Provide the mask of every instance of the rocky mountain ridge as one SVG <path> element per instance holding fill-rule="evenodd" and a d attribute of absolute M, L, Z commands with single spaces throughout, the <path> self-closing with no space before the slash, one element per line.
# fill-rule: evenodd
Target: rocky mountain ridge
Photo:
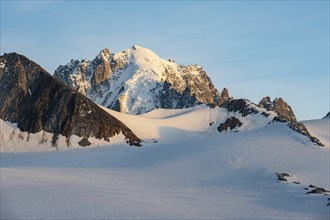
<path fill-rule="evenodd" d="M 282 123 L 286 123 L 288 127 L 297 132 L 303 135 L 308 137 L 313 143 L 319 146 L 325 146 L 319 139 L 311 135 L 304 124 L 297 122 L 296 118 L 290 106 L 281 98 L 277 98 L 272 102 L 268 96 L 267 96 L 262 99 L 258 105 L 255 104 L 245 99 L 232 99 L 224 102 L 220 107 L 227 109 L 228 111 L 228 116 L 225 122 L 220 124 L 218 128 L 217 128 L 219 132 L 236 129 L 244 124 L 241 120 L 234 115 L 230 114 L 229 113 L 239 113 L 242 118 L 260 114 L 266 118 L 270 118 L 268 124 L 279 122 Z"/>
<path fill-rule="evenodd" d="M 58 78 L 76 90 L 85 95 L 93 101 L 110 109 L 126 113 L 137 114 L 145 113 L 156 108 L 165 108 L 169 109 L 180 108 L 186 108 L 201 104 L 214 104 L 219 105 L 230 98 L 228 90 L 224 89 L 221 94 L 219 93 L 206 73 L 199 65 L 193 65 L 185 66 L 176 64 L 173 60 L 166 60 L 162 59 L 149 49 L 138 46 L 134 46 L 124 51 L 112 55 L 107 48 L 103 50 L 91 61 L 85 59 L 80 61 L 76 60 L 71 60 L 68 64 L 59 66 L 55 71 L 54 76 Z"/>
<path fill-rule="evenodd" d="M 139 146 L 142 141 L 125 125 L 114 117 L 107 113 L 98 106 L 83 95 L 68 86 L 48 73 L 38 65 L 27 58 L 21 55 L 14 53 L 9 53 L 0 57 L 0 87 L 2 91 L 0 94 L 0 119 L 13 123 L 17 123 L 18 129 L 31 133 L 35 133 L 42 130 L 53 134 L 52 142 L 55 146 L 59 135 L 67 136 L 69 145 L 69 139 L 71 135 L 76 135 L 83 138 L 82 143 L 86 143 L 89 137 L 94 137 L 98 139 L 103 139 L 109 142 L 112 137 L 121 133 L 126 137 L 127 144 Z"/>
<path fill-rule="evenodd" d="M 310 138 L 313 143 L 323 146 L 321 142 L 310 134 L 304 124 L 298 122 L 290 106 L 281 98 L 277 98 L 272 101 L 267 95 L 257 105 L 245 99 L 233 99 L 225 87 L 220 94 L 215 88 L 206 73 L 198 65 L 186 66 L 177 65 L 172 61 L 164 61 L 149 50 L 135 46 L 130 49 L 117 54 L 110 54 L 109 50 L 105 49 L 92 61 L 85 60 L 79 61 L 72 60 L 68 65 L 59 67 L 56 72 L 57 78 L 53 77 L 39 66 L 25 57 L 15 53 L 5 54 L 0 57 L 0 86 L 4 92 L 0 94 L 0 119 L 17 124 L 20 130 L 30 133 L 35 133 L 42 130 L 53 134 L 52 142 L 56 146 L 58 135 L 66 136 L 68 145 L 71 134 L 82 138 L 78 145 L 85 146 L 90 144 L 88 138 L 93 137 L 108 141 L 117 134 L 122 133 L 130 145 L 141 146 L 141 140 L 125 125 L 93 102 L 94 101 L 118 111 L 136 114 L 147 112 L 155 108 L 186 108 L 204 103 L 213 108 L 217 106 L 228 112 L 222 116 L 225 120 L 218 125 L 217 130 L 221 132 L 233 131 L 238 132 L 241 126 L 247 126 L 245 122 L 253 117 L 262 126 L 277 122 L 285 123 L 293 130 Z M 114 96 L 119 99 L 110 101 Z"/>

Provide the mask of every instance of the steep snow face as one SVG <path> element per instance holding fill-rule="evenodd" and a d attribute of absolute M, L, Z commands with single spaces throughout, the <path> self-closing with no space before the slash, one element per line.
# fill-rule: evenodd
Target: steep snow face
<path fill-rule="evenodd" d="M 64 66 L 59 66 L 53 75 L 85 95 L 97 103 L 111 109 L 126 113 L 137 114 L 144 113 L 156 108 L 185 108 L 194 106 L 201 103 L 210 104 L 220 104 L 230 97 L 221 95 L 213 85 L 210 79 L 200 66 L 195 65 L 185 66 L 179 65 L 170 60 L 169 61 L 162 59 L 149 49 L 138 46 L 133 47 L 121 52 L 112 55 L 107 49 L 102 50 L 98 56 L 92 61 L 85 60 L 79 61 L 73 60 Z"/>

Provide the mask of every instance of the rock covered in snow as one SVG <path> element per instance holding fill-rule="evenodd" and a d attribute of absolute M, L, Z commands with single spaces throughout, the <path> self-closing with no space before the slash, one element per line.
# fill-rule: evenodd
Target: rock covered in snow
<path fill-rule="evenodd" d="M 42 130 L 46 132 L 53 133 L 53 145 L 55 145 L 59 134 L 68 138 L 72 135 L 88 138 L 93 137 L 110 141 L 110 138 L 120 133 L 124 135 L 128 143 L 132 145 L 140 145 L 141 140 L 128 128 L 121 122 L 88 99 L 48 73 L 38 65 L 22 55 L 11 53 L 0 56 L 0 63 L 6 63 L 5 67 L 0 68 L 0 87 L 4 88 L 0 94 L 0 119 L 13 123 L 17 123 L 18 128 L 22 131 L 32 133 L 36 133 Z"/>
<path fill-rule="evenodd" d="M 54 76 L 60 79 L 73 88 L 97 103 L 111 109 L 126 113 L 137 114 L 144 113 L 156 108 L 166 108 L 170 109 L 191 107 L 200 104 L 214 104 L 219 105 L 230 98 L 227 89 L 223 90 L 222 94 L 219 93 L 206 73 L 200 66 L 196 65 L 183 66 L 177 64 L 171 60 L 163 60 L 150 50 L 139 46 L 135 46 L 124 51 L 112 54 L 106 49 L 102 50 L 92 61 L 84 60 L 80 62 L 76 60 L 72 60 L 67 64 L 56 69 Z"/>
<path fill-rule="evenodd" d="M 222 103 L 221 107 L 228 110 L 228 114 L 231 112 L 236 112 L 240 113 L 242 117 L 246 117 L 250 115 L 260 114 L 259 113 L 267 118 L 271 116 L 272 120 L 268 123 L 277 122 L 287 123 L 288 127 L 297 132 L 305 136 L 309 137 L 310 140 L 317 145 L 324 146 L 319 139 L 311 135 L 304 124 L 297 122 L 296 118 L 291 108 L 282 98 L 277 98 L 272 103 L 269 97 L 264 97 L 257 106 L 245 99 L 231 99 Z M 219 132 L 226 131 L 229 127 L 232 131 L 233 128 L 241 126 L 240 122 L 237 118 L 228 118 L 226 122 L 222 124 L 218 127 Z"/>

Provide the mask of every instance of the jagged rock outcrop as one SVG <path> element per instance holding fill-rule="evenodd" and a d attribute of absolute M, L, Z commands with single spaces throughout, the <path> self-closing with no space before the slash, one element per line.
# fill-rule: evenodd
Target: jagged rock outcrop
<path fill-rule="evenodd" d="M 294 114 L 292 108 L 281 98 L 277 98 L 273 100 L 275 101 L 271 101 L 270 97 L 266 96 L 259 102 L 258 106 L 262 108 L 264 108 L 268 111 L 273 111 L 275 112 L 283 118 L 284 118 L 289 121 L 293 122 L 297 122 L 297 120 Z"/>
<path fill-rule="evenodd" d="M 233 112 L 237 112 L 237 111 L 242 114 L 243 118 L 244 117 L 250 114 L 257 114 L 258 112 L 255 108 L 251 107 L 249 103 L 248 103 L 246 99 L 234 99 L 226 101 L 220 106 L 227 109 L 229 109 L 227 110 Z"/>
<path fill-rule="evenodd" d="M 258 107 L 266 109 L 268 111 L 273 111 L 278 115 L 272 120 L 275 122 L 282 122 L 287 123 L 289 127 L 293 130 L 310 138 L 311 141 L 316 144 L 320 146 L 324 146 L 317 138 L 311 135 L 304 124 L 297 121 L 292 109 L 282 98 L 277 98 L 273 100 L 275 101 L 271 101 L 270 97 L 266 96 L 259 102 Z"/>
<path fill-rule="evenodd" d="M 22 55 L 11 53 L 0 56 L 0 87 L 2 91 L 0 94 L 0 118 L 13 123 L 17 123 L 20 130 L 31 133 L 35 133 L 42 130 L 48 132 L 53 133 L 53 144 L 56 144 L 58 134 L 68 137 L 75 135 L 86 138 L 93 137 L 110 141 L 111 137 L 121 133 L 126 137 L 127 142 L 131 145 L 139 146 L 141 141 L 134 133 L 121 122 L 106 112 L 83 95 L 66 85 L 61 81 L 52 76 L 38 65 Z M 88 144 L 84 140 L 83 144 Z"/>
<path fill-rule="evenodd" d="M 268 111 L 273 111 L 274 107 L 273 109 L 273 102 L 271 100 L 269 96 L 264 96 L 266 97 L 262 98 L 258 105 L 258 107 L 266 109 Z"/>
<path fill-rule="evenodd" d="M 325 117 L 322 118 L 325 119 L 330 119 L 330 113 L 329 111 Z"/>
<path fill-rule="evenodd" d="M 230 98 L 227 89 L 224 89 L 221 95 L 214 86 L 211 80 L 201 66 L 195 65 L 184 66 L 176 64 L 174 61 L 161 59 L 154 53 L 148 49 L 134 45 L 132 48 L 112 55 L 107 49 L 102 50 L 98 56 L 91 61 L 85 59 L 80 62 L 76 60 L 72 60 L 66 65 L 58 67 L 53 76 L 58 78 L 76 90 L 85 95 L 95 102 L 108 108 L 122 112 L 134 114 L 139 114 L 144 113 L 156 108 L 166 108 L 170 109 L 179 108 L 186 108 L 201 104 L 210 104 L 219 105 Z"/>

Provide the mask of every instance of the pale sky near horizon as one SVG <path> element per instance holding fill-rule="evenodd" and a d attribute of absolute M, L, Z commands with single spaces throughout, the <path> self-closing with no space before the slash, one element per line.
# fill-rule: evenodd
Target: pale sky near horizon
<path fill-rule="evenodd" d="M 59 65 L 64 65 L 72 59 L 80 59 L 87 58 L 91 60 L 105 47 L 114 53 L 124 50 L 136 44 L 150 49 L 164 59 L 172 58 L 179 64 L 198 64 L 206 71 L 219 91 L 225 86 L 234 98 L 245 98 L 257 103 L 265 94 L 272 98 L 281 97 L 290 104 L 299 120 L 321 118 L 330 110 L 329 65 L 329 1 L 41 1 L 15 1 L 1 0 L 1 54 L 12 52 L 21 53 L 40 65 L 52 74 Z"/>

